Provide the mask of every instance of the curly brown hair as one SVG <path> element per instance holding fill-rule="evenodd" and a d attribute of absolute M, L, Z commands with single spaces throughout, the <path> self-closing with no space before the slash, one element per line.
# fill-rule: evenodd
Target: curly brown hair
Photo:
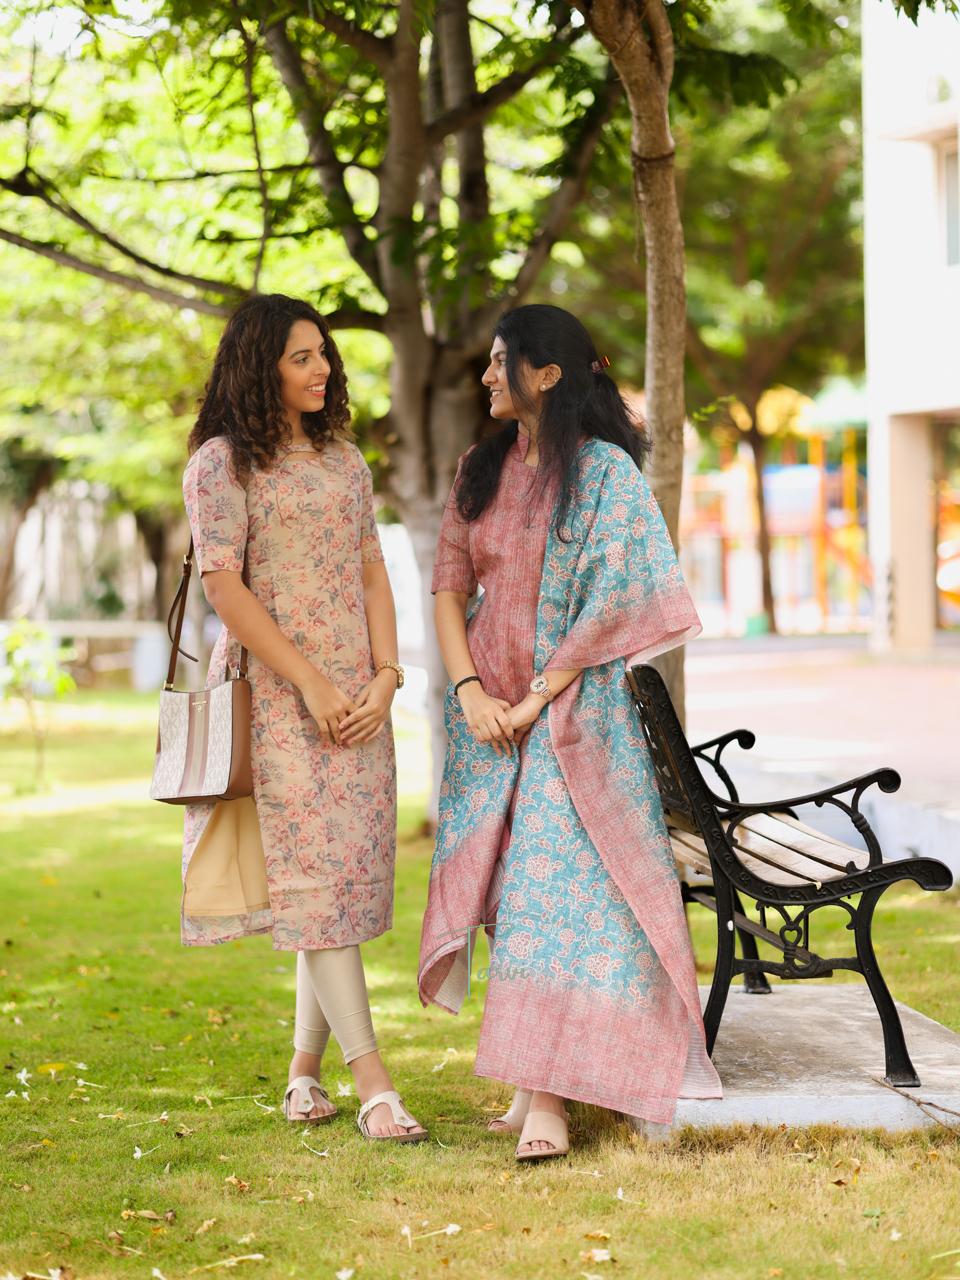
<path fill-rule="evenodd" d="M 233 463 L 239 477 L 245 480 L 253 467 L 268 468 L 291 433 L 282 403 L 279 364 L 294 322 L 307 319 L 318 327 L 325 341 L 325 354 L 330 366 L 323 410 L 302 413 L 302 429 L 317 447 L 335 437 L 350 438 L 350 418 L 346 376 L 342 360 L 325 318 L 307 302 L 278 294 L 252 296 L 242 303 L 228 321 L 216 353 L 212 373 L 201 400 L 198 416 L 188 440 L 190 454 L 214 436 L 224 436 L 230 445 Z"/>

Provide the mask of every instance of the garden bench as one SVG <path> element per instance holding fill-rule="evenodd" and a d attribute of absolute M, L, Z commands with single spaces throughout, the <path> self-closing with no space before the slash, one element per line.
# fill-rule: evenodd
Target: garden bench
<path fill-rule="evenodd" d="M 950 889 L 953 876 L 945 865 L 928 857 L 885 861 L 877 837 L 859 807 L 862 795 L 872 784 L 889 793 L 899 789 L 900 776 L 887 767 L 809 794 L 756 804 L 743 803 L 720 756 L 733 741 L 746 750 L 755 745 L 754 733 L 740 728 L 693 747 L 687 741 L 662 678 L 652 666 L 638 665 L 628 671 L 627 678 L 651 756 L 674 855 L 679 865 L 699 873 L 694 883 L 681 885 L 685 902 L 696 902 L 716 912 L 718 925 L 716 967 L 704 1015 L 708 1053 L 712 1053 L 733 976 L 742 973 L 747 992 L 770 993 L 767 973 L 786 979 L 830 977 L 839 968 L 861 973 L 875 1002 L 883 1030 L 887 1083 L 901 1087 L 921 1084 L 908 1054 L 899 1015 L 879 967 L 871 939 L 871 923 L 879 898 L 890 885 L 909 879 L 928 891 Z M 811 945 L 810 920 L 815 912 L 828 905 L 845 911 L 855 944 L 855 956 L 823 956 Z M 832 805 L 845 813 L 866 846 L 858 847 L 812 829 L 796 818 L 797 807 Z M 717 795 L 707 784 L 700 764 L 707 766 L 720 781 L 727 795 Z M 759 956 L 758 939 L 779 951 L 780 959 Z M 746 915 L 744 898 L 756 903 L 759 920 Z M 735 953 L 739 935 L 741 955 Z"/>

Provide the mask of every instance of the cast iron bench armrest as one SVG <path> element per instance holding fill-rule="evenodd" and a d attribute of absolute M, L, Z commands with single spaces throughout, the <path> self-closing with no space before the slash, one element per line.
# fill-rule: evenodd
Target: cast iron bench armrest
<path fill-rule="evenodd" d="M 728 770 L 721 762 L 720 757 L 727 746 L 734 742 L 743 749 L 750 749 L 755 745 L 756 737 L 752 731 L 745 729 L 736 729 L 713 739 L 691 746 L 692 755 L 707 763 L 721 780 L 728 792 L 728 800 L 736 802 L 739 798 L 738 791 Z"/>
<path fill-rule="evenodd" d="M 891 768 L 881 768 L 827 788 L 798 796 L 752 804 L 716 798 L 718 808 L 729 832 L 747 817 L 763 814 L 792 813 L 794 809 L 808 803 L 821 807 L 826 804 L 832 804 L 846 814 L 866 845 L 869 857 L 868 868 L 883 863 L 883 854 L 875 833 L 859 807 L 861 796 L 870 786 L 877 785 L 885 794 L 897 791 L 901 784 L 900 775 Z M 848 792 L 853 793 L 849 803 L 839 798 Z"/>

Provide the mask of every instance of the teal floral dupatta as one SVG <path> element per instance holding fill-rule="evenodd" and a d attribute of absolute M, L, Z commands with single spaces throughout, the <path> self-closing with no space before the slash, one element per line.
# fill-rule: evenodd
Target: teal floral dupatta
<path fill-rule="evenodd" d="M 470 735 L 457 699 L 446 691 L 448 750 L 441 793 L 440 818 L 422 938 L 419 983 L 421 999 L 457 1012 L 466 993 L 471 932 L 481 926 L 496 932 L 476 1070 L 479 1074 L 605 1106 L 658 1123 L 670 1122 L 678 1096 L 719 1097 L 720 1083 L 706 1055 L 693 959 L 673 860 L 649 760 L 624 679 L 624 659 L 644 661 L 698 634 L 699 623 L 657 504 L 628 454 L 594 438 L 580 449 L 578 492 L 561 534 L 548 537 L 537 611 L 536 669 L 582 670 L 535 724 L 519 752 L 503 758 Z"/>

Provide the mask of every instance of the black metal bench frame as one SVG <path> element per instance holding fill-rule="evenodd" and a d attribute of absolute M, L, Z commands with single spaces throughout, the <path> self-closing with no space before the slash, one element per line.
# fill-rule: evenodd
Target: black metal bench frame
<path fill-rule="evenodd" d="M 712 869 L 712 886 L 683 886 L 684 900 L 706 906 L 717 914 L 717 951 L 714 977 L 704 1014 L 708 1053 L 712 1053 L 733 976 L 742 973 L 748 992 L 769 993 L 768 973 L 790 980 L 831 976 L 839 968 L 861 973 L 876 1005 L 882 1028 L 886 1063 L 885 1081 L 894 1086 L 913 1087 L 921 1085 L 908 1053 L 898 1011 L 879 967 L 871 937 L 871 922 L 880 897 L 892 884 L 908 880 L 929 891 L 949 890 L 953 879 L 946 865 L 925 857 L 885 862 L 877 837 L 859 806 L 864 792 L 875 784 L 885 793 L 898 790 L 901 777 L 887 767 L 806 795 L 758 804 L 743 803 L 721 756 L 733 741 L 746 750 L 755 744 L 755 734 L 741 728 L 693 747 L 688 743 L 662 679 L 653 666 L 637 665 L 626 674 L 650 753 L 668 826 L 701 837 Z M 736 852 L 735 829 L 752 815 L 794 816 L 793 809 L 806 804 L 834 806 L 846 814 L 866 845 L 866 865 L 823 858 L 823 879 L 804 885 L 785 885 L 768 880 L 744 865 Z M 857 953 L 852 956 L 821 956 L 810 947 L 810 920 L 815 912 L 829 905 L 847 911 Z M 707 785 L 697 760 L 712 768 L 729 794 L 725 797 L 715 794 Z M 782 952 L 782 960 L 765 959 L 757 953 L 757 938 Z M 759 924 L 746 915 L 742 898 L 754 900 L 761 916 Z M 767 912 L 780 918 L 768 929 Z M 736 954 L 735 936 L 740 938 L 742 956 Z"/>

